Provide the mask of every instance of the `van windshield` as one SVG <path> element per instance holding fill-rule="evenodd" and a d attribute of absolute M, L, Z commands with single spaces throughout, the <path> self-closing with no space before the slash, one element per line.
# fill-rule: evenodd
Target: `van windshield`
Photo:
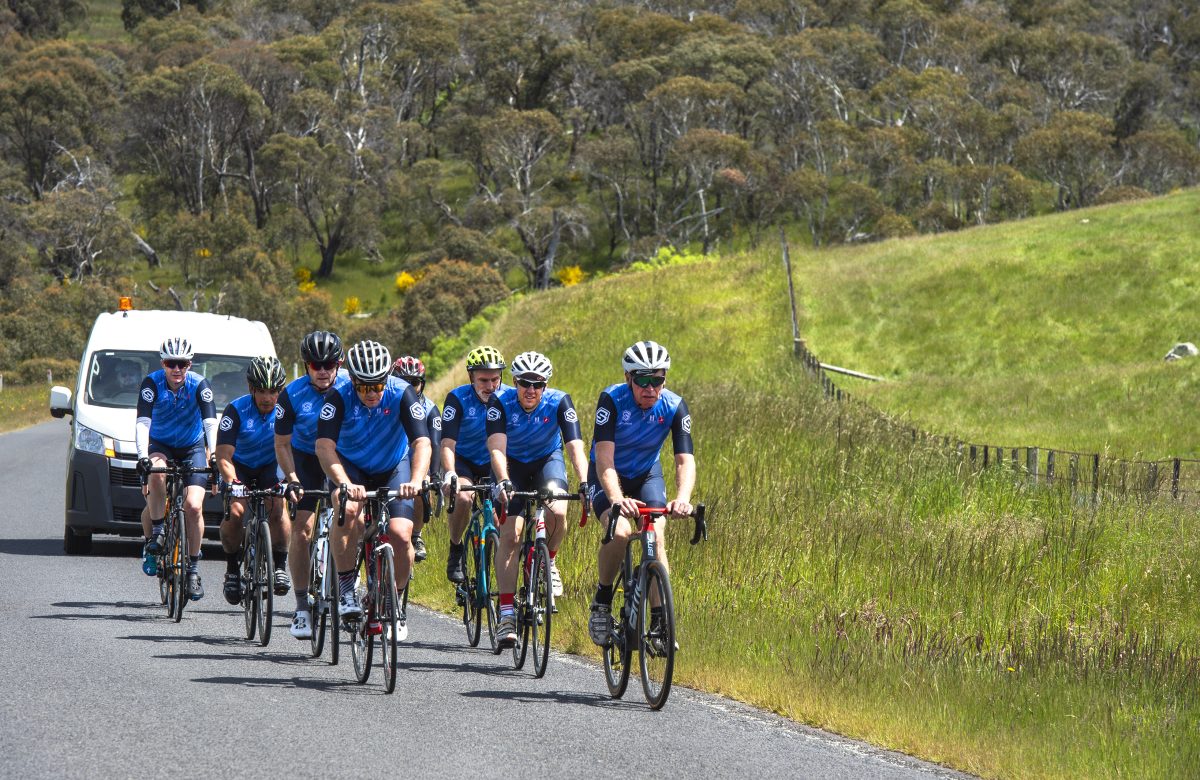
<path fill-rule="evenodd" d="M 93 354 L 89 369 L 86 393 L 87 403 L 96 406 L 115 408 L 136 408 L 139 388 L 143 379 L 151 372 L 162 369 L 158 351 L 138 351 L 104 350 Z M 252 358 L 239 356 L 196 354 L 190 370 L 208 379 L 213 391 L 216 410 L 219 415 L 231 400 L 248 392 L 245 376 L 245 372 Z"/>

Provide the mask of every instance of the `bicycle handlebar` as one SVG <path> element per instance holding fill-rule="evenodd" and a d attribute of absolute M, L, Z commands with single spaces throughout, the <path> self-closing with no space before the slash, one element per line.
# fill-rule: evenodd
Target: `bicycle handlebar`
<path fill-rule="evenodd" d="M 547 488 L 540 488 L 532 491 L 513 491 L 509 493 L 510 499 L 514 498 L 531 499 L 541 503 L 547 503 L 560 500 L 567 501 L 582 501 L 580 527 L 585 526 L 588 518 L 588 503 L 579 492 L 573 493 L 561 492 Z"/>
<path fill-rule="evenodd" d="M 685 516 L 694 518 L 695 528 L 690 544 L 694 545 L 708 538 L 705 505 L 701 503 L 694 506 L 693 511 Z M 615 534 L 616 525 L 622 514 L 620 505 L 613 505 L 607 528 L 601 543 L 605 545 L 611 542 Z M 639 517 L 659 517 L 667 514 L 666 507 L 639 507 L 638 512 Z"/>
<path fill-rule="evenodd" d="M 399 492 L 388 487 L 381 487 L 372 491 L 368 489 L 363 500 L 375 500 L 381 503 L 386 503 L 392 499 L 401 497 Z M 349 484 L 343 483 L 337 487 L 339 491 L 338 526 L 345 526 L 345 508 L 349 500 L 348 496 Z M 423 494 L 432 488 L 433 484 L 426 478 L 418 492 Z M 430 516 L 430 509 L 429 500 L 424 500 L 424 520 L 428 523 Z M 321 491 L 328 495 L 330 491 Z"/>

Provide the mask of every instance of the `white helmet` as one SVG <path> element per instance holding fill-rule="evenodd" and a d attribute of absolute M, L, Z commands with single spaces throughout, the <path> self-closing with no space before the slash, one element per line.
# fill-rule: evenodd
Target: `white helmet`
<path fill-rule="evenodd" d="M 623 355 L 622 364 L 625 371 L 635 373 L 653 372 L 661 369 L 666 370 L 670 368 L 671 360 L 666 348 L 653 341 L 639 341 L 628 348 Z"/>
<path fill-rule="evenodd" d="M 193 347 L 190 341 L 183 337 L 176 336 L 165 339 L 160 348 L 160 358 L 163 360 L 186 360 L 190 361 L 194 355 Z"/>
<path fill-rule="evenodd" d="M 514 378 L 529 377 L 535 377 L 540 381 L 548 381 L 553 373 L 552 364 L 546 356 L 537 352 L 529 351 L 520 354 L 513 358 L 510 369 Z"/>
<path fill-rule="evenodd" d="M 346 354 L 346 366 L 351 379 L 364 383 L 384 382 L 390 374 L 393 362 L 389 350 L 383 345 L 377 342 L 369 340 L 364 340 L 353 345 Z"/>

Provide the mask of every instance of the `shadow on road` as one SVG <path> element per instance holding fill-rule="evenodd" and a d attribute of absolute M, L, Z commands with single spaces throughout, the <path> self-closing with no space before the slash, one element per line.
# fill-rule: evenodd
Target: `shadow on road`
<path fill-rule="evenodd" d="M 464 661 L 457 663 L 436 663 L 419 661 L 406 663 L 402 656 L 398 661 L 398 665 L 401 669 L 416 672 L 438 672 L 442 671 L 457 672 L 473 672 L 493 676 L 510 677 L 517 673 L 510 667 Z"/>
<path fill-rule="evenodd" d="M 183 653 L 154 655 L 154 657 L 167 660 L 242 661 L 266 661 L 274 664 L 295 666 L 300 665 L 311 665 L 309 657 L 290 654 L 263 652 L 225 652 L 221 653 Z"/>
<path fill-rule="evenodd" d="M 156 602 L 130 602 L 126 601 L 110 602 L 79 601 L 77 602 L 57 602 L 49 605 L 54 608 L 81 610 L 143 610 L 139 613 L 117 612 L 63 612 L 31 616 L 31 619 L 73 621 L 91 620 L 132 622 L 136 623 L 166 621 L 163 605 Z"/>
<path fill-rule="evenodd" d="M 644 705 L 613 699 L 607 695 L 586 693 L 575 691 L 545 691 L 482 690 L 464 692 L 459 695 L 467 698 L 492 699 L 530 703 L 551 702 L 567 704 L 578 704 L 609 709 L 645 709 Z"/>
<path fill-rule="evenodd" d="M 219 676 L 217 677 L 193 678 L 193 682 L 256 688 L 292 688 L 330 692 L 356 696 L 385 693 L 380 686 L 360 685 L 353 679 L 342 680 L 296 677 L 291 678 Z"/>
<path fill-rule="evenodd" d="M 62 538 L 36 539 L 24 539 L 0 539 L 0 554 L 48 557 L 57 557 L 64 556 Z"/>

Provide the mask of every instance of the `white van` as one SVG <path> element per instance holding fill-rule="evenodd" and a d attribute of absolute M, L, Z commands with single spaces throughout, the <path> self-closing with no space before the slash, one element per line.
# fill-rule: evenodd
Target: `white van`
<path fill-rule="evenodd" d="M 57 385 L 50 390 L 50 411 L 53 416 L 73 415 L 66 470 L 64 550 L 71 555 L 90 551 L 93 532 L 133 536 L 143 535 L 140 517 L 145 504 L 136 470 L 137 457 L 134 436 L 138 389 L 144 377 L 160 368 L 159 348 L 164 337 L 179 335 L 191 340 L 195 353 L 191 370 L 209 379 L 218 415 L 231 400 L 248 392 L 244 373 L 253 356 L 276 355 L 270 333 L 263 323 L 230 316 L 195 312 L 123 310 L 100 315 L 95 321 L 80 364 L 75 391 Z M 222 509 L 219 497 L 207 496 L 204 509 L 207 528 L 215 535 Z"/>

